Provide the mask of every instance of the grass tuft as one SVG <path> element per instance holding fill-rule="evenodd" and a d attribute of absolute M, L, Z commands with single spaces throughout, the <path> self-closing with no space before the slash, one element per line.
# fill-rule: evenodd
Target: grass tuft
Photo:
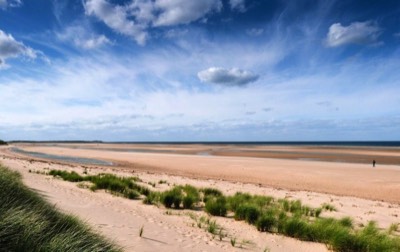
<path fill-rule="evenodd" d="M 144 227 L 143 224 L 139 230 L 139 237 L 142 237 L 144 231 Z"/>
<path fill-rule="evenodd" d="M 36 193 L 26 187 L 22 184 L 20 175 L 5 168 L 0 166 L 0 237 L 1 251 L 106 251 L 121 251 L 119 248 L 107 241 L 102 237 L 94 233 L 91 229 L 74 217 L 60 213 Z"/>
<path fill-rule="evenodd" d="M 176 186 L 165 192 L 153 192 L 146 187 L 138 186 L 134 178 L 122 178 L 107 174 L 92 176 L 81 176 L 77 173 L 61 171 L 51 171 L 50 174 L 72 182 L 87 181 L 93 184 L 91 190 L 103 189 L 125 197 L 135 199 L 141 194 L 146 196 L 143 202 L 147 204 L 155 204 L 162 203 L 166 208 L 189 209 L 202 207 L 201 200 L 205 203 L 204 210 L 209 214 L 215 216 L 225 216 L 232 213 L 236 220 L 243 220 L 252 225 L 262 232 L 274 232 L 302 240 L 326 243 L 332 251 L 400 251 L 400 239 L 395 234 L 398 229 L 398 224 L 393 224 L 385 233 L 379 230 L 374 222 L 355 228 L 352 219 L 348 217 L 338 219 L 321 217 L 322 211 L 337 211 L 334 206 L 326 203 L 317 209 L 304 205 L 299 200 L 293 201 L 286 199 L 275 199 L 270 197 L 238 192 L 232 196 L 224 196 L 221 191 L 211 188 L 198 189 L 190 185 Z M 196 220 L 198 227 L 203 227 L 214 236 L 219 235 L 221 241 L 224 237 L 222 230 L 215 222 L 203 216 Z M 231 238 L 231 245 L 235 247 L 237 238 Z M 172 214 L 168 210 L 165 214 Z M 19 177 L 18 173 L 13 176 Z M 41 226 L 36 228 L 40 230 Z"/>
<path fill-rule="evenodd" d="M 207 201 L 205 205 L 205 211 L 210 214 L 214 216 L 226 216 L 227 212 L 227 207 L 226 198 L 223 196 L 219 196 L 217 197 L 213 197 L 208 200 Z"/>

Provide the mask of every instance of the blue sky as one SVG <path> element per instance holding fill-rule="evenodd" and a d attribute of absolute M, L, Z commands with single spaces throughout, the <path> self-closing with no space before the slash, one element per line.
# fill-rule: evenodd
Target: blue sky
<path fill-rule="evenodd" d="M 37 0 L 0 0 L 0 140 L 70 140 L 74 139 L 116 141 L 262 141 L 337 140 L 400 140 L 400 1 L 359 1 L 273 0 L 266 1 L 236 0 L 129 0 L 125 1 L 105 0 Z"/>

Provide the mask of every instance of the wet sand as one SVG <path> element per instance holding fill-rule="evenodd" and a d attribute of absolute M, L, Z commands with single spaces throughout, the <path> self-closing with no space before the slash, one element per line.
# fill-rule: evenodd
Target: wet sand
<path fill-rule="evenodd" d="M 235 182 L 250 183 L 292 190 L 302 190 L 348 196 L 353 196 L 368 199 L 379 200 L 396 203 L 400 203 L 400 160 L 397 166 L 397 161 L 400 157 L 400 148 L 330 147 L 302 146 L 243 146 L 221 145 L 130 145 L 108 144 L 61 144 L 56 146 L 30 145 L 20 145 L 16 147 L 29 151 L 58 155 L 97 159 L 112 162 L 118 167 L 139 171 L 185 176 L 193 178 L 212 179 L 217 179 Z M 372 159 L 377 161 L 376 167 L 372 167 Z M 330 157 L 329 161 L 323 159 L 322 157 Z M 319 158 L 311 158 L 310 155 L 314 157 L 317 153 Z"/>

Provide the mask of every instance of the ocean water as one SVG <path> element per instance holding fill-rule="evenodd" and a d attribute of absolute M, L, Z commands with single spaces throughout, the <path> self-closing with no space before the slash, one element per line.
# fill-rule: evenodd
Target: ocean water
<path fill-rule="evenodd" d="M 109 166 L 114 165 L 112 164 L 114 163 L 101 160 L 89 158 L 76 157 L 59 155 L 55 155 L 37 152 L 24 151 L 24 150 L 17 148 L 11 148 L 12 151 L 18 153 L 34 157 L 53 160 L 60 161 L 71 162 L 80 164 L 93 165 L 98 165 Z"/>
<path fill-rule="evenodd" d="M 101 142 L 101 143 L 124 144 L 162 144 L 169 145 L 180 144 L 184 145 L 195 144 L 218 145 L 281 145 L 304 146 L 343 146 L 368 147 L 400 147 L 400 141 L 208 141 L 178 142 L 170 142 L 165 142 Z"/>
<path fill-rule="evenodd" d="M 144 144 L 167 145 L 186 145 L 195 144 L 218 145 L 272 145 L 315 146 L 338 146 L 373 147 L 400 147 L 400 141 L 158 141 L 92 141 L 77 141 L 72 141 L 10 141 L 10 143 L 30 143 L 45 144 L 51 146 L 59 144 L 67 144 L 65 143 L 74 144 L 82 144 L 87 143 L 96 144 Z M 140 152 L 139 148 L 137 151 Z"/>

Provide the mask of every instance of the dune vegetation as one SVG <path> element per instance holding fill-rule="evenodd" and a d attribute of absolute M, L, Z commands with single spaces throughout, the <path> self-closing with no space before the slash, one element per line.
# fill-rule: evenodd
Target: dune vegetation
<path fill-rule="evenodd" d="M 261 232 L 276 233 L 295 238 L 300 240 L 325 243 L 331 249 L 335 251 L 367 251 L 371 252 L 394 251 L 400 251 L 400 238 L 393 234 L 393 227 L 386 231 L 378 228 L 374 222 L 370 222 L 363 226 L 356 226 L 351 218 L 347 217 L 339 219 L 321 217 L 322 211 L 337 211 L 334 206 L 326 203 L 317 209 L 305 205 L 299 200 L 278 199 L 268 196 L 254 195 L 239 192 L 230 196 L 226 196 L 216 188 L 203 188 L 199 189 L 190 185 L 177 185 L 164 192 L 152 191 L 148 188 L 137 183 L 141 180 L 136 177 L 119 177 L 109 174 L 101 174 L 93 176 L 82 176 L 75 172 L 52 170 L 49 174 L 71 182 L 87 181 L 91 182 L 90 190 L 102 189 L 132 199 L 142 198 L 145 204 L 163 204 L 166 208 L 203 210 L 213 216 L 227 216 L 239 221 L 244 221 L 254 226 Z"/>
<path fill-rule="evenodd" d="M 122 251 L 119 247 L 111 243 L 101 236 L 94 233 L 91 229 L 76 218 L 59 212 L 39 195 L 25 186 L 22 182 L 20 174 L 13 172 L 6 168 L 0 166 L 0 251 L 94 251 Z"/>
<path fill-rule="evenodd" d="M 0 145 L 7 145 L 8 143 L 0 139 Z"/>

